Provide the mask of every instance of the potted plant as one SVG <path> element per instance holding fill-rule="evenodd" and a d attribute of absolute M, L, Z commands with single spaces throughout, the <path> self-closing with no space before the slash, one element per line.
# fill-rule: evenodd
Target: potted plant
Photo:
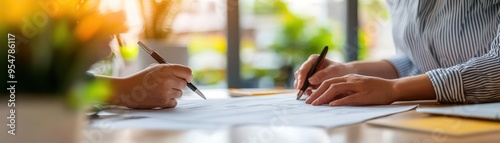
<path fill-rule="evenodd" d="M 300 16 L 290 11 L 285 3 L 281 1 L 275 1 L 274 4 L 276 13 L 280 22 L 281 26 L 278 30 L 278 33 L 273 44 L 269 47 L 280 56 L 284 62 L 284 64 L 280 70 L 281 74 L 274 80 L 278 84 L 289 88 L 293 87 L 293 82 L 294 78 L 293 73 L 310 55 L 320 53 L 324 46 L 329 46 L 330 50 L 339 50 L 339 44 L 335 43 L 341 43 L 339 34 L 334 32 L 328 27 L 317 24 L 311 23 L 309 19 Z"/>
<path fill-rule="evenodd" d="M 1 54 L 4 59 L 12 59 L 7 61 L 7 76 L 2 76 L 3 82 L 7 81 L 7 90 L 2 90 L 2 101 L 9 101 L 9 106 L 2 106 L 0 113 L 11 113 L 8 121 L 12 125 L 0 127 L 3 131 L 12 130 L 12 134 L 1 134 L 2 142 L 50 142 L 63 143 L 79 142 L 83 126 L 86 118 L 85 113 L 90 105 L 104 101 L 110 92 L 106 82 L 87 79 L 86 72 L 91 65 L 110 53 L 110 49 L 107 45 L 111 39 L 110 36 L 114 34 L 124 32 L 126 29 L 123 24 L 125 22 L 123 13 L 100 14 L 98 10 L 99 0 L 91 0 L 69 1 L 62 2 L 56 1 L 46 1 L 46 3 L 30 2 L 20 2 L 9 0 L 1 4 L 6 8 L 0 12 L 8 14 L 0 18 L 0 32 L 8 36 L 7 41 L 1 41 L 9 44 L 8 48 L 2 45 L 1 50 L 9 52 Z"/>
<path fill-rule="evenodd" d="M 139 0 L 140 8 L 143 24 L 143 30 L 140 36 L 141 41 L 145 43 L 149 47 L 153 49 L 161 55 L 170 63 L 175 63 L 180 64 L 187 65 L 188 54 L 187 53 L 187 47 L 184 45 L 179 45 L 176 43 L 169 41 L 170 35 L 171 37 L 173 31 L 172 26 L 177 15 L 181 10 L 182 0 Z M 143 50 L 139 50 L 138 60 L 140 69 L 144 68 L 148 66 L 152 63 L 157 63 L 154 59 Z"/>

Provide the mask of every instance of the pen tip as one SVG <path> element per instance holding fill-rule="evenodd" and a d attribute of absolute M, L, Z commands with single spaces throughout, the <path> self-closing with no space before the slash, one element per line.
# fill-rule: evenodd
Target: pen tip
<path fill-rule="evenodd" d="M 202 92 L 198 90 L 196 90 L 195 93 L 196 93 L 201 97 L 206 100 L 206 98 Z"/>
<path fill-rule="evenodd" d="M 299 100 L 303 94 L 304 91 L 300 90 L 297 95 L 296 101 L 297 100 Z"/>

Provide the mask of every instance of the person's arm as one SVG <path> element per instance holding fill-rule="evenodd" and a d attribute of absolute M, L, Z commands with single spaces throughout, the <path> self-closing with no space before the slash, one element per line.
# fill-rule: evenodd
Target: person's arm
<path fill-rule="evenodd" d="M 331 106 L 358 105 L 384 105 L 393 103 L 395 101 L 423 100 L 434 99 L 437 97 L 434 93 L 433 87 L 428 76 L 424 74 L 416 76 L 394 79 L 386 79 L 377 77 L 354 74 L 350 74 L 341 77 L 333 78 L 324 81 L 318 89 L 310 95 L 310 96 L 306 101 L 307 104 L 318 105 L 328 104 Z"/>
<path fill-rule="evenodd" d="M 373 61 L 358 61 L 347 63 L 340 63 L 336 62 L 326 59 L 322 62 L 317 71 L 312 77 L 308 79 L 311 85 L 311 87 L 315 88 L 321 84 L 324 81 L 331 78 L 340 77 L 349 74 L 356 74 L 372 76 L 379 77 L 387 79 L 393 79 L 410 75 L 416 75 L 420 73 L 419 71 L 405 55 L 399 55 L 387 60 Z M 318 57 L 318 55 L 311 55 L 308 60 L 303 63 L 299 69 L 295 72 L 294 77 L 295 75 L 294 87 L 298 89 L 301 87 L 309 70 L 314 62 Z M 310 94 L 311 90 L 307 90 L 306 93 Z"/>
<path fill-rule="evenodd" d="M 97 75 L 95 80 L 103 80 L 110 84 L 110 87 L 112 92 L 108 102 L 110 104 L 124 106 L 132 108 L 139 108 L 146 109 L 160 107 L 165 108 L 177 106 L 176 98 L 182 97 L 182 89 L 186 87 L 187 82 L 191 82 L 192 79 L 191 70 L 185 66 L 172 64 L 156 64 L 134 74 L 130 76 L 122 78 L 103 76 Z"/>
<path fill-rule="evenodd" d="M 324 82 L 309 98 L 306 102 L 315 105 L 321 105 L 327 103 L 332 106 L 353 105 L 366 105 L 389 104 L 395 101 L 421 100 L 434 99 L 441 103 L 477 103 L 496 102 L 500 101 L 500 25 L 497 36 L 491 45 L 490 51 L 486 54 L 480 57 L 473 58 L 466 62 L 449 68 L 435 69 L 421 75 L 390 80 L 368 76 L 354 75 L 349 75 L 330 79 Z"/>
<path fill-rule="evenodd" d="M 399 76 L 396 70 L 392 64 L 385 60 L 380 60 L 382 61 L 365 62 L 367 61 L 357 61 L 348 63 L 349 66 L 353 69 L 353 73 L 363 75 L 379 77 L 387 79 L 392 79 L 399 78 Z"/>
<path fill-rule="evenodd" d="M 310 96 L 306 101 L 307 104 L 320 105 L 327 103 L 332 106 L 353 105 L 370 105 L 389 104 L 395 101 L 424 100 L 436 99 L 436 95 L 434 91 L 433 86 L 428 76 L 424 74 L 411 62 L 407 56 L 400 54 L 386 60 L 372 62 L 358 61 L 345 64 L 334 63 L 327 61 L 327 66 L 322 67 L 322 70 L 314 75 L 324 80 L 314 82 L 315 80 L 310 81 L 313 85 L 316 84 L 318 88 L 314 93 L 310 89 L 305 92 Z M 307 61 L 302 68 L 310 66 Z M 337 74 L 332 77 L 332 73 Z M 295 83 L 301 83 L 297 81 Z M 298 73 L 303 73 L 299 71 Z"/>
<path fill-rule="evenodd" d="M 490 51 L 486 54 L 480 57 L 473 58 L 466 62 L 452 67 L 432 70 L 426 73 L 432 82 L 438 101 L 442 103 L 477 103 L 496 102 L 500 101 L 500 30 L 500 26 L 497 32 L 497 36 L 493 42 L 492 42 Z"/>
<path fill-rule="evenodd" d="M 393 88 L 392 88 L 394 96 L 394 100 L 397 101 L 403 101 L 424 100 L 432 100 L 436 99 L 436 95 L 434 89 L 434 88 L 430 79 L 426 74 L 422 74 L 420 75 L 414 76 L 397 79 L 393 80 Z"/>
<path fill-rule="evenodd" d="M 436 95 L 431 81 L 428 75 L 423 74 L 414 76 L 399 78 L 400 76 L 404 76 L 411 75 L 413 71 L 418 71 L 406 56 L 400 55 L 401 56 L 392 57 L 391 59 L 374 62 L 354 62 L 350 63 L 359 71 L 355 72 L 362 75 L 373 76 L 389 79 L 393 79 L 393 93 L 396 101 L 428 100 L 432 100 L 436 99 Z"/>
<path fill-rule="evenodd" d="M 123 93 L 121 92 L 125 90 L 122 88 L 126 86 L 124 85 L 125 81 L 125 78 L 119 77 L 113 77 L 101 75 L 94 75 L 95 80 L 103 81 L 104 83 L 108 83 L 109 87 L 107 88 L 110 88 L 112 92 L 111 93 L 109 96 L 108 100 L 105 102 L 111 104 L 114 99 L 115 99 Z"/>

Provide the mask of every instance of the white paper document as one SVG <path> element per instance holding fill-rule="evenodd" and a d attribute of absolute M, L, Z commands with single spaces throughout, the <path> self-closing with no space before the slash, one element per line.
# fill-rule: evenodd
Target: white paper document
<path fill-rule="evenodd" d="M 358 123 L 374 118 L 405 111 L 415 108 L 418 105 L 395 105 L 373 106 L 353 106 L 331 107 L 326 105 L 322 106 L 313 106 L 309 104 L 305 104 L 304 100 L 295 100 L 296 94 L 285 94 L 280 95 L 253 97 L 246 97 L 226 99 L 206 100 L 178 100 L 178 107 L 158 110 L 135 110 L 117 109 L 107 110 L 107 112 L 111 112 L 133 117 L 144 117 L 146 118 L 135 120 L 125 120 L 122 122 L 111 122 L 110 124 L 117 123 L 122 127 L 126 127 L 128 123 L 131 126 L 140 126 L 142 120 L 150 123 L 143 123 L 144 126 L 148 126 L 153 123 L 157 128 L 161 128 L 159 124 L 169 124 L 163 129 L 181 129 L 183 128 L 188 129 L 197 128 L 192 125 L 207 125 L 205 127 L 212 125 L 221 126 L 248 125 L 291 126 L 313 126 L 329 128 Z"/>
<path fill-rule="evenodd" d="M 500 121 L 500 103 L 486 103 L 484 104 L 462 105 L 449 107 L 445 107 L 423 108 L 418 108 L 417 111 L 418 112 L 426 113 L 439 114 L 468 117 L 477 118 L 487 119 Z"/>

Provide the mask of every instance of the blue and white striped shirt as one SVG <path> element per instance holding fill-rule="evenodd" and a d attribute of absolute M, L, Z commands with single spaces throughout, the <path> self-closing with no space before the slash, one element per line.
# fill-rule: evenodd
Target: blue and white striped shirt
<path fill-rule="evenodd" d="M 400 77 L 412 76 L 425 73 L 430 77 L 437 96 L 437 100 L 441 103 L 479 103 L 500 101 L 500 12 L 500 0 L 387 0 L 389 6 L 393 24 L 393 31 L 394 39 L 397 50 L 397 56 L 387 59 L 396 69 Z"/>

